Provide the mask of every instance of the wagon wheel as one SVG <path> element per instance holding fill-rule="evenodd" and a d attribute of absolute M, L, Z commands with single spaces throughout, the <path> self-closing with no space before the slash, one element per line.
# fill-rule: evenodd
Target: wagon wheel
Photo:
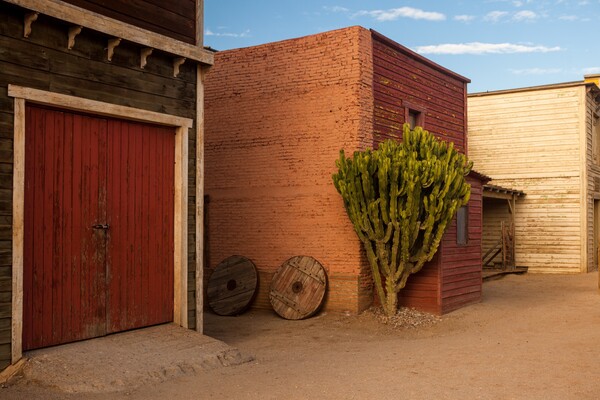
<path fill-rule="evenodd" d="M 218 315 L 229 316 L 239 314 L 247 309 L 254 298 L 256 292 L 258 280 L 258 275 L 255 265 L 248 259 L 242 256 L 232 256 L 219 263 L 209 279 L 207 290 L 208 303 L 212 310 Z"/>
<path fill-rule="evenodd" d="M 322 265 L 318 261 L 311 257 L 307 256 L 295 256 L 286 261 L 277 271 L 273 278 L 270 289 L 270 301 L 273 308 L 280 316 L 286 319 L 295 320 L 307 318 L 316 313 L 322 304 L 327 285 L 327 280 L 326 273 Z"/>

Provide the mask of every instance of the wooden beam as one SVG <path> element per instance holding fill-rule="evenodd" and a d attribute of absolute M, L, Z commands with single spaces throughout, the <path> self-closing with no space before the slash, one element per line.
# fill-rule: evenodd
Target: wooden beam
<path fill-rule="evenodd" d="M 180 58 L 175 58 L 173 61 L 173 77 L 177 77 L 179 75 L 180 71 L 180 66 L 185 63 L 186 59 L 183 57 L 178 57 Z"/>
<path fill-rule="evenodd" d="M 502 192 L 488 191 L 484 190 L 483 193 L 483 198 L 489 198 L 502 199 L 509 200 L 512 198 L 512 194 Z"/>
<path fill-rule="evenodd" d="M 197 66 L 197 88 L 196 111 L 196 212 L 196 228 L 195 232 L 196 236 L 196 288 L 196 331 L 203 334 L 204 284 L 203 286 L 204 268 L 204 216 L 205 212 L 204 207 L 204 141 L 205 137 L 204 128 L 204 80 L 209 68 L 205 67 Z"/>
<path fill-rule="evenodd" d="M 108 40 L 107 49 L 107 57 L 108 61 L 112 61 L 112 56 L 113 58 L 115 48 L 119 45 L 122 39 L 120 38 L 113 38 Z"/>
<path fill-rule="evenodd" d="M 188 127 L 177 128 L 175 140 L 175 154 L 174 211 L 175 215 L 174 228 L 174 320 L 175 324 L 188 328 L 187 303 L 187 273 L 188 269 L 187 260 L 187 237 L 188 229 L 187 224 L 188 178 Z"/>
<path fill-rule="evenodd" d="M 14 124 L 13 177 L 12 242 L 12 310 L 11 343 L 11 360 L 12 364 L 17 363 L 22 357 L 23 288 L 24 220 L 24 198 L 25 176 L 25 100 L 21 98 L 15 98 L 14 103 Z"/>
<path fill-rule="evenodd" d="M 212 65 L 215 61 L 212 53 L 205 50 L 201 47 L 179 41 L 151 31 L 143 29 L 67 3 L 60 0 L 3 0 L 9 3 L 28 9 L 36 13 L 40 13 L 103 33 L 113 37 L 119 37 L 128 41 L 176 55 L 208 65 Z"/>
<path fill-rule="evenodd" d="M 25 14 L 24 19 L 24 28 L 23 37 L 28 38 L 31 33 L 31 31 L 32 23 L 37 20 L 39 13 L 35 12 L 30 12 Z"/>
<path fill-rule="evenodd" d="M 204 0 L 196 0 L 196 45 L 202 48 L 203 47 L 204 29 Z"/>
<path fill-rule="evenodd" d="M 192 119 L 149 111 L 135 108 L 117 105 L 73 96 L 13 85 L 8 85 L 8 95 L 11 97 L 22 98 L 35 103 L 53 106 L 58 106 L 65 109 L 77 111 L 84 111 L 99 115 L 117 117 L 129 120 L 144 122 L 150 122 L 156 124 L 168 126 L 184 126 L 190 129 L 194 121 Z"/>
<path fill-rule="evenodd" d="M 74 47 L 75 41 L 76 36 L 82 31 L 82 26 L 73 26 L 69 28 L 68 35 L 68 44 L 67 48 L 70 50 Z"/>
<path fill-rule="evenodd" d="M 152 54 L 153 50 L 153 48 L 142 48 L 140 51 L 140 68 L 142 68 L 143 69 L 147 63 L 147 58 Z"/>

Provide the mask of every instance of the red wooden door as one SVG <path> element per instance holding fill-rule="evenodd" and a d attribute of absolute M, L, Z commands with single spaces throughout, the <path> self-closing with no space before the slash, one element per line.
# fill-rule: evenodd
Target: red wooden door
<path fill-rule="evenodd" d="M 171 321 L 173 310 L 173 181 L 174 133 L 172 129 L 54 110 L 28 105 L 26 112 L 26 151 L 25 184 L 23 346 L 26 350 L 95 337 L 118 331 Z"/>
<path fill-rule="evenodd" d="M 174 237 L 173 220 L 174 198 L 173 188 L 174 170 L 174 129 L 116 120 L 109 120 L 108 125 L 108 137 L 110 160 L 108 164 L 108 222 L 109 226 L 108 265 L 109 298 L 108 303 L 108 333 L 173 321 L 173 302 L 174 294 L 173 271 Z"/>

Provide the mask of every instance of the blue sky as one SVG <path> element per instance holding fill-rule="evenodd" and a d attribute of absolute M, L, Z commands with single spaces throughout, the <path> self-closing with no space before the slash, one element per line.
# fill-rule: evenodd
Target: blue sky
<path fill-rule="evenodd" d="M 354 25 L 358 25 L 375 30 L 452 70 L 471 79 L 470 92 L 494 90 L 581 80 L 584 74 L 600 73 L 600 0 L 565 0 L 395 1 L 262 0 L 248 1 L 236 0 L 205 0 L 205 44 L 219 50 L 244 47 L 297 37 Z"/>

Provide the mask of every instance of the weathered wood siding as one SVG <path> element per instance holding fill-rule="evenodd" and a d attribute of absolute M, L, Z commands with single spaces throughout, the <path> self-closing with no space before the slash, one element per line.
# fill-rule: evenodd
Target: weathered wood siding
<path fill-rule="evenodd" d="M 68 3 L 114 19 L 188 43 L 196 44 L 196 0 L 179 0 L 175 1 L 155 0 L 62 0 Z M 202 25 L 198 28 L 202 31 Z"/>
<path fill-rule="evenodd" d="M 408 49 L 374 32 L 373 37 L 373 48 L 374 80 L 373 84 L 374 98 L 374 146 L 388 138 L 402 138 L 402 125 L 407 122 L 405 116 L 408 108 L 420 111 L 424 116 L 424 128 L 445 140 L 454 142 L 457 149 L 464 152 L 466 148 L 466 115 L 466 84 L 468 80 L 429 62 L 425 62 L 417 55 Z"/>
<path fill-rule="evenodd" d="M 125 42 L 117 48 L 111 64 L 106 61 L 106 37 L 85 28 L 77 38 L 74 49 L 67 50 L 67 25 L 42 15 L 35 21 L 29 38 L 23 38 L 23 9 L 0 2 L 0 228 L 0 370 L 10 363 L 12 248 L 12 182 L 13 160 L 13 99 L 7 96 L 7 84 L 14 84 L 185 117 L 195 119 L 196 105 L 196 66 L 192 63 L 185 63 L 181 68 L 181 74 L 173 79 L 172 58 L 153 53 L 144 71 L 139 68 L 139 47 Z M 190 327 L 195 327 L 195 157 L 196 139 L 192 128 L 189 139 L 189 178 L 188 185 L 189 201 L 188 224 L 189 299 L 188 306 Z"/>
<path fill-rule="evenodd" d="M 586 266 L 585 251 L 582 247 L 582 235 L 586 235 L 582 227 L 582 163 L 580 134 L 582 121 L 580 117 L 582 85 L 567 87 L 476 95 L 469 96 L 469 154 L 478 171 L 492 177 L 494 184 L 524 191 L 527 195 L 516 203 L 515 225 L 516 265 L 527 266 L 531 272 L 579 272 Z"/>
<path fill-rule="evenodd" d="M 468 239 L 466 245 L 457 245 L 457 226 L 455 218 L 443 238 L 441 249 L 440 264 L 441 273 L 440 286 L 440 313 L 443 314 L 454 310 L 468 304 L 480 301 L 482 289 L 482 248 L 481 244 L 482 236 L 482 183 L 480 179 L 470 176 L 466 178 L 471 187 L 471 197 L 468 204 Z"/>
<path fill-rule="evenodd" d="M 594 136 L 596 136 L 596 140 L 600 141 L 600 122 L 597 115 L 594 114 L 598 104 L 594 99 L 598 92 L 588 92 L 581 96 L 585 95 L 585 107 L 583 111 L 585 120 L 584 129 L 586 148 L 586 158 L 587 174 L 586 185 L 587 189 L 586 202 L 586 226 L 585 230 L 587 235 L 586 241 L 587 255 L 587 272 L 598 270 L 597 254 L 595 254 L 598 245 L 594 246 L 594 224 L 599 222 L 594 222 L 594 200 L 600 200 L 600 161 L 594 161 L 593 150 Z"/>
<path fill-rule="evenodd" d="M 468 204 L 468 240 L 466 245 L 457 245 L 457 226 L 455 217 L 447 229 L 439 249 L 433 259 L 419 272 L 411 276 L 406 286 L 399 294 L 399 302 L 401 306 L 412 307 L 438 314 L 444 314 L 457 309 L 468 304 L 480 301 L 482 286 L 482 266 L 481 262 L 482 250 L 481 242 L 483 229 L 482 216 L 482 182 L 477 178 L 469 176 L 467 181 L 471 186 L 471 198 Z"/>

